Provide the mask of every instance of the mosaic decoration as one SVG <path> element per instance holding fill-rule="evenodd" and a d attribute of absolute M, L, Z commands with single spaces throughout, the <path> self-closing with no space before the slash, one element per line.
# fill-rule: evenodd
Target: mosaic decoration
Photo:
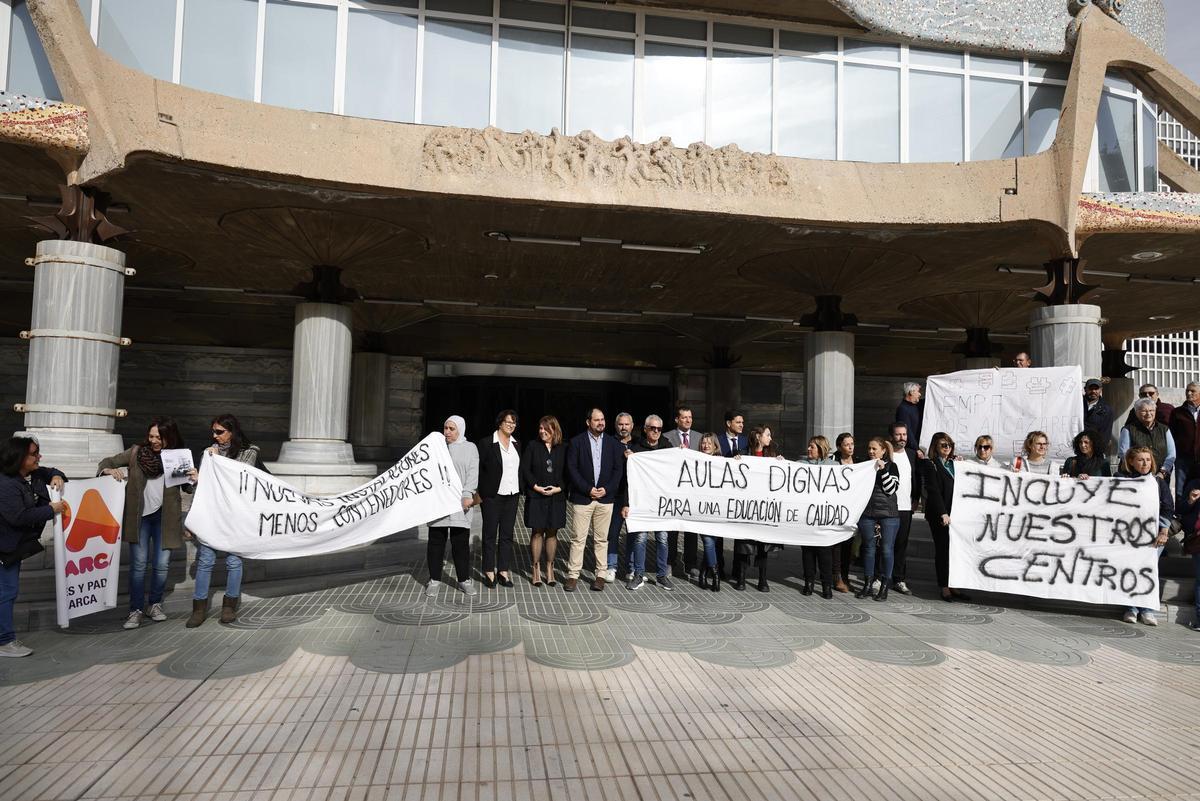
<path fill-rule="evenodd" d="M 895 0 L 832 0 L 833 4 L 872 32 L 951 47 L 975 48 L 1038 55 L 1063 55 L 1071 50 L 1064 33 L 1073 22 L 1072 17 L 1088 5 L 1087 0 Z M 1119 20 L 1136 36 L 1160 54 L 1165 54 L 1165 10 L 1161 0 L 1090 0 L 1102 11 Z"/>
<path fill-rule="evenodd" d="M 87 110 L 78 106 L 26 95 L 13 95 L 0 91 L 0 141 L 46 149 L 63 150 L 85 155 L 89 149 Z"/>
<path fill-rule="evenodd" d="M 1110 233 L 1195 233 L 1200 231 L 1200 194 L 1172 193 L 1086 193 L 1079 199 L 1077 231 L 1081 234 Z"/>

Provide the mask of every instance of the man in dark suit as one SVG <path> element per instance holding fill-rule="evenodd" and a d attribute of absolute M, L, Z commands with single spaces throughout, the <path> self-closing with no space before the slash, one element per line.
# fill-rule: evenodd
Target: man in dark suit
<path fill-rule="evenodd" d="M 677 408 L 675 419 L 675 428 L 664 433 L 663 437 L 672 447 L 683 448 L 699 451 L 702 436 L 701 432 L 693 430 L 693 411 L 689 406 L 682 405 Z M 684 565 L 689 577 L 698 582 L 699 578 L 699 571 L 697 563 L 698 545 L 698 534 L 688 532 L 684 534 Z M 670 564 L 674 564 L 679 532 L 671 531 L 668 538 L 668 558 Z"/>
<path fill-rule="evenodd" d="M 1114 415 L 1112 409 L 1102 398 L 1103 391 L 1101 380 L 1094 378 L 1089 378 L 1085 384 L 1084 395 L 1084 429 L 1094 431 L 1100 440 L 1097 444 L 1100 456 L 1106 454 L 1111 440 L 1113 419 Z"/>
<path fill-rule="evenodd" d="M 905 423 L 908 435 L 907 440 L 915 448 L 921 448 L 921 432 L 924 404 L 921 385 L 915 382 L 905 382 L 903 386 L 904 396 L 895 410 L 894 421 Z"/>
<path fill-rule="evenodd" d="M 748 448 L 748 439 L 744 433 L 744 416 L 738 410 L 728 410 L 725 415 L 725 432 L 718 438 L 722 455 L 726 457 L 730 457 L 746 453 Z"/>
<path fill-rule="evenodd" d="M 592 534 L 596 576 L 591 588 L 596 591 L 604 590 L 607 565 L 609 528 L 625 465 L 624 447 L 614 438 L 604 435 L 606 421 L 602 410 L 593 407 L 587 419 L 587 430 L 571 439 L 568 447 L 566 468 L 569 478 L 568 499 L 572 505 L 573 527 L 565 590 L 569 592 L 575 591 L 582 566 L 588 531 Z"/>

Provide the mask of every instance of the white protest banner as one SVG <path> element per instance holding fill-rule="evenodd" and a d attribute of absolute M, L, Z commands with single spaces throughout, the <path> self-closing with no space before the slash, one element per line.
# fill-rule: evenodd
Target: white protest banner
<path fill-rule="evenodd" d="M 1153 478 L 1090 478 L 1086 480 L 1019 473 L 963 461 L 955 462 L 955 484 L 950 533 L 950 586 L 1098 604 L 1158 608 L 1158 557 L 1153 542 L 1158 534 L 1159 494 Z"/>
<path fill-rule="evenodd" d="M 182 486 L 190 481 L 190 471 L 195 468 L 191 451 L 187 449 L 180 449 L 163 449 L 160 453 L 164 470 L 164 483 L 166 487 Z"/>
<path fill-rule="evenodd" d="M 867 462 L 851 466 L 810 464 L 747 456 L 734 460 L 679 448 L 637 453 L 626 460 L 629 490 L 628 531 L 681 531 L 783 544 L 825 546 L 847 539 L 853 532 L 871 496 L 876 473 L 873 463 Z"/>
<path fill-rule="evenodd" d="M 57 623 L 60 627 L 68 627 L 71 619 L 115 607 L 117 599 L 125 485 L 108 476 L 93 479 L 67 481 L 60 496 L 68 508 L 54 519 L 54 547 L 56 574 Z"/>
<path fill-rule="evenodd" d="M 269 474 L 236 460 L 206 454 L 202 461 L 195 496 L 186 521 L 187 528 L 209 547 L 253 559 L 277 559 L 316 555 L 352 547 L 435 520 L 462 508 L 461 481 L 455 470 L 442 433 L 431 433 L 384 473 L 356 489 L 336 496 L 306 495 Z"/>
<path fill-rule="evenodd" d="M 920 446 L 926 449 L 934 433 L 945 432 L 955 439 L 959 453 L 970 453 L 976 437 L 989 434 L 993 439 L 995 458 L 1009 463 L 1018 454 L 1028 433 L 1039 429 L 1049 436 L 1051 458 L 1060 460 L 1072 455 L 1071 440 L 1083 427 L 1082 373 L 1078 366 L 1065 367 L 981 369 L 931 376 L 927 380 Z"/>

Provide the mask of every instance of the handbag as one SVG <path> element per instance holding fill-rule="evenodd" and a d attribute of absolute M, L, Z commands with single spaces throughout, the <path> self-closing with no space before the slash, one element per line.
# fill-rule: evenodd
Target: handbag
<path fill-rule="evenodd" d="M 11 567 L 30 557 L 43 552 L 45 549 L 38 538 L 23 540 L 17 548 L 11 551 L 0 552 L 0 565 L 7 567 Z"/>

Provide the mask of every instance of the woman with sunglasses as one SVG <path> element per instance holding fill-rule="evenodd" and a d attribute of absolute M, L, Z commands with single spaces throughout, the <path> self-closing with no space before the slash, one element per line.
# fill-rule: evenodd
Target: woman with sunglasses
<path fill-rule="evenodd" d="M 530 543 L 532 568 L 530 582 L 535 587 L 542 586 L 544 575 L 547 586 L 555 586 L 554 565 L 557 543 L 557 532 L 566 526 L 566 499 L 563 493 L 566 451 L 560 424 L 554 416 L 543 416 L 538 423 L 538 439 L 529 443 L 524 451 L 521 462 L 521 475 L 525 490 L 524 523 L 531 530 Z M 543 552 L 545 556 L 545 565 L 543 570 Z"/>
<path fill-rule="evenodd" d="M 1107 458 L 1098 453 L 1096 433 L 1089 430 L 1084 430 L 1075 436 L 1072 443 L 1074 455 L 1066 459 L 1062 471 L 1063 476 L 1086 479 L 1092 476 L 1100 476 L 1107 477 L 1111 476 L 1111 470 Z"/>
<path fill-rule="evenodd" d="M 212 444 L 205 453 L 212 458 L 229 458 L 264 471 L 258 447 L 250 442 L 242 430 L 236 417 L 230 414 L 221 414 L 211 421 Z M 215 565 L 217 552 L 201 541 L 197 541 L 196 573 L 192 612 L 185 625 L 189 628 L 199 627 L 207 617 L 212 570 Z M 234 622 L 237 617 L 243 571 L 242 559 L 235 554 L 227 553 L 224 558 L 227 572 L 220 622 L 226 624 Z M 184 538 L 188 539 L 193 536 L 185 529 Z"/>
<path fill-rule="evenodd" d="M 181 490 L 192 492 L 191 484 L 166 487 L 161 451 L 165 449 L 179 449 L 185 447 L 175 421 L 169 417 L 157 417 L 150 421 L 145 442 L 99 462 L 97 475 L 108 475 L 121 482 L 126 481 L 122 533 L 130 548 L 129 583 L 129 611 L 123 629 L 137 629 L 146 616 L 157 623 L 168 618 L 161 605 L 168 576 L 171 551 L 183 547 L 182 504 Z M 144 612 L 146 597 L 146 571 L 149 563 L 152 572 L 148 611 Z M 193 483 L 197 474 L 193 469 L 188 475 Z"/>
<path fill-rule="evenodd" d="M 991 467 L 1001 468 L 1001 463 L 993 457 L 994 449 L 994 442 L 991 436 L 987 435 L 981 435 L 974 441 L 974 457 L 969 458 L 969 461 Z"/>
<path fill-rule="evenodd" d="M 942 600 L 949 602 L 956 600 L 968 600 L 967 596 L 949 587 L 949 530 L 954 492 L 955 468 L 954 441 L 946 432 L 936 432 L 931 439 L 929 457 L 924 461 L 926 499 L 925 514 L 935 546 L 935 570 Z"/>

